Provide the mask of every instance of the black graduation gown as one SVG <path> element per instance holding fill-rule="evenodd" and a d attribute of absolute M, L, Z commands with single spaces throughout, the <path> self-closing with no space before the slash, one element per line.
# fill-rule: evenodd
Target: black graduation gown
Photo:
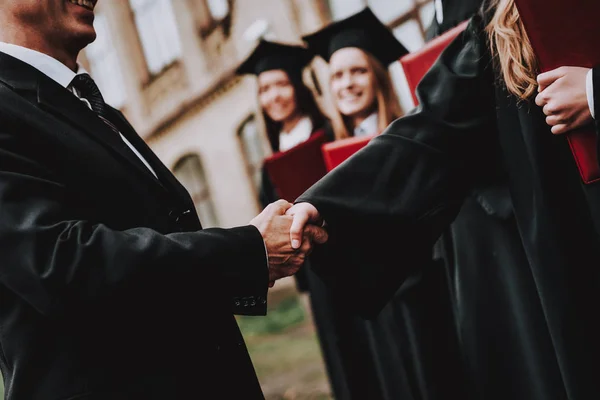
<path fill-rule="evenodd" d="M 520 314 L 508 314 L 493 324 L 479 322 L 488 320 L 490 301 L 478 301 L 483 298 L 492 299 L 494 308 L 508 310 L 513 309 L 512 304 L 530 303 L 529 299 L 516 296 L 510 287 L 501 284 L 511 279 L 525 281 L 527 277 L 522 275 L 528 270 L 527 261 L 516 224 L 509 190 L 506 170 L 499 161 L 484 180 L 479 180 L 469 192 L 455 220 L 435 244 L 434 256 L 444 267 L 442 272 L 449 287 L 451 303 L 455 314 L 457 333 L 462 347 L 463 360 L 470 376 L 477 376 L 472 383 L 478 398 L 513 398 L 512 385 L 522 385 L 513 379 L 507 386 L 502 382 L 506 377 L 503 372 L 506 362 L 502 350 L 494 345 L 499 340 L 512 341 L 516 332 L 510 322 L 510 318 L 518 318 Z M 478 11 L 482 0 L 462 2 L 442 1 L 446 17 L 441 25 L 436 25 L 436 34 L 440 34 Z M 515 345 L 526 336 L 521 334 Z M 499 388 L 490 393 L 486 388 Z"/>
<path fill-rule="evenodd" d="M 453 288 L 460 292 L 463 283 L 475 289 L 463 297 L 455 295 L 458 329 L 462 334 L 459 348 L 465 362 L 471 397 L 480 399 L 573 400 L 591 399 L 600 397 L 600 381 L 597 377 L 600 330 L 596 308 L 600 295 L 598 266 L 600 262 L 599 215 L 600 201 L 599 184 L 583 185 L 564 136 L 552 135 L 539 108 L 531 102 L 518 102 L 500 86 L 495 87 L 496 80 L 480 17 L 475 17 L 464 33 L 451 44 L 422 81 L 418 90 L 421 105 L 408 115 L 394 122 L 349 162 L 333 171 L 298 199 L 315 205 L 327 222 L 330 235 L 329 243 L 315 250 L 312 256 L 322 268 L 317 271 L 348 308 L 367 317 L 375 316 L 406 278 L 427 263 L 431 246 L 455 219 L 461 207 L 474 200 L 469 194 L 481 187 L 493 188 L 497 182 L 507 181 L 512 201 L 518 238 L 510 237 L 507 248 L 489 257 L 515 259 L 519 263 L 499 262 L 488 266 L 464 246 L 459 247 L 463 257 L 475 257 L 474 269 L 451 277 Z M 496 246 L 496 240 L 484 238 L 471 246 Z M 464 219 L 465 229 L 475 221 Z M 462 310 L 471 317 L 463 320 Z"/>
<path fill-rule="evenodd" d="M 446 399 L 449 392 L 463 399 L 465 384 L 453 315 L 445 272 L 442 260 L 430 260 L 420 269 L 413 271 L 391 299 L 376 316 L 368 319 L 363 318 L 347 305 L 343 297 L 332 295 L 336 311 L 336 325 L 340 327 L 338 339 L 348 386 L 348 396 L 337 399 L 403 400 L 420 399 Z M 369 269 L 368 263 L 361 268 Z"/>

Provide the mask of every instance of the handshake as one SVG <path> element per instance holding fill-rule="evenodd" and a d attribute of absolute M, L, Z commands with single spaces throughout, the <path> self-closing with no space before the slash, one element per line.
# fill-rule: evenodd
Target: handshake
<path fill-rule="evenodd" d="M 317 210 L 311 205 L 307 203 L 301 203 L 294 205 L 284 200 L 279 200 L 269 205 L 249 223 L 259 230 L 262 236 L 267 250 L 269 269 L 269 287 L 272 287 L 277 279 L 293 275 L 299 270 L 312 250 L 314 243 L 323 244 L 328 240 L 328 235 L 323 226 L 323 222 Z"/>

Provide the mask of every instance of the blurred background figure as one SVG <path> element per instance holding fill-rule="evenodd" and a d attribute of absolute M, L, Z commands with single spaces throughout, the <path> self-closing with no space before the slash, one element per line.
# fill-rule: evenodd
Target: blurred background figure
<path fill-rule="evenodd" d="M 248 74 L 256 76 L 258 88 L 257 93 L 258 101 L 265 124 L 267 137 L 273 153 L 284 152 L 293 148 L 318 133 L 323 133 L 331 139 L 332 135 L 329 125 L 319 109 L 311 91 L 303 81 L 303 73 L 308 63 L 313 59 L 312 54 L 304 47 L 269 41 L 261 40 L 249 57 L 244 61 L 237 71 L 240 75 Z M 265 170 L 263 168 L 260 192 L 260 200 L 263 207 L 278 199 L 276 192 Z"/>
<path fill-rule="evenodd" d="M 376 135 L 385 129 L 392 121 L 401 116 L 402 112 L 387 67 L 408 52 L 385 25 L 380 22 L 370 9 L 367 8 L 358 13 L 312 34 L 303 37 L 311 49 L 329 63 L 329 87 L 335 110 L 332 117 L 336 139 L 358 136 Z"/>

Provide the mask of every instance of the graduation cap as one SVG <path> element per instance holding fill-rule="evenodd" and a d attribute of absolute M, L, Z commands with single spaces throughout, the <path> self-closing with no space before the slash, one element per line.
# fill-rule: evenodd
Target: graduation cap
<path fill-rule="evenodd" d="M 335 22 L 316 32 L 302 37 L 308 44 L 309 48 L 329 62 L 331 56 L 334 52 L 343 48 L 352 47 L 360 48 L 372 55 L 386 66 L 397 60 L 402 56 L 408 53 L 407 49 L 399 42 L 389 28 L 376 17 L 370 8 L 367 7 L 361 11 L 343 20 Z"/>
<path fill-rule="evenodd" d="M 303 69 L 313 58 L 313 53 L 305 47 L 269 41 L 262 39 L 245 61 L 240 65 L 236 71 L 239 74 L 253 74 L 258 75 L 265 71 L 281 69 L 292 75 L 299 75 Z"/>

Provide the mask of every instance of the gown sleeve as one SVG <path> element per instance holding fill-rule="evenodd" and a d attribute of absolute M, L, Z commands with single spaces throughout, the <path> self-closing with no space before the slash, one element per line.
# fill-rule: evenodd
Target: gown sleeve
<path fill-rule="evenodd" d="M 296 202 L 309 202 L 317 208 L 327 223 L 330 238 L 327 244 L 315 249 L 312 256 L 314 269 L 338 296 L 343 296 L 344 302 L 356 312 L 368 317 L 377 313 L 391 297 L 405 278 L 415 270 L 430 261 L 432 245 L 457 214 L 467 191 L 480 174 L 485 174 L 487 157 L 493 142 L 495 123 L 493 72 L 480 17 L 474 17 L 465 31 L 450 44 L 416 88 L 420 106 L 394 122 L 368 145 L 307 190 Z"/>

